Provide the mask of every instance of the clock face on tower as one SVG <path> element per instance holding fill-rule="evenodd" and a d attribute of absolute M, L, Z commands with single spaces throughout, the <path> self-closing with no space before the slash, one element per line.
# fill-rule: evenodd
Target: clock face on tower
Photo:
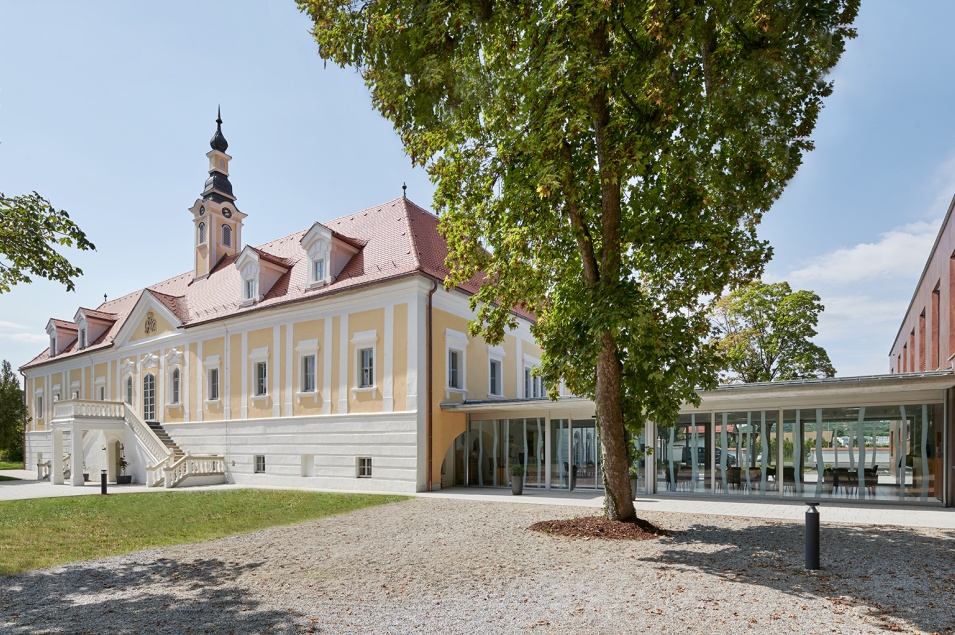
<path fill-rule="evenodd" d="M 226 208 L 227 209 L 223 209 L 222 214 L 227 219 L 232 217 L 232 212 L 230 209 Z"/>

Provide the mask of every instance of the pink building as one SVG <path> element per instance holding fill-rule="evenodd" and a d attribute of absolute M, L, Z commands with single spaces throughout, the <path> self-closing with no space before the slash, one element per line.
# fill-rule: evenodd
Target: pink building
<path fill-rule="evenodd" d="M 895 374 L 952 369 L 955 356 L 955 224 L 952 217 L 955 203 L 953 199 L 928 258 L 912 298 L 889 353 L 889 372 Z"/>

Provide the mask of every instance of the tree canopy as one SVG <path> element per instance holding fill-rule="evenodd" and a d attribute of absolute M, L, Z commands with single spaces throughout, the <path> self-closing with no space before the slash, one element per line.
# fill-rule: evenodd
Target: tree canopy
<path fill-rule="evenodd" d="M 18 378 L 7 360 L 3 360 L 0 370 L 0 459 L 15 461 L 23 459 L 24 445 L 24 426 L 27 415 L 27 408 L 23 398 L 23 392 Z"/>
<path fill-rule="evenodd" d="M 717 348 L 708 341 L 711 297 L 760 276 L 771 249 L 756 236 L 756 227 L 800 164 L 823 101 L 833 88 L 826 78 L 851 37 L 859 0 L 603 0 L 507 2 L 431 0 L 301 0 L 298 6 L 312 17 L 320 57 L 357 68 L 370 88 L 373 106 L 393 123 L 413 161 L 425 166 L 437 186 L 434 204 L 450 246 L 448 287 L 484 271 L 484 285 L 471 301 L 479 316 L 470 329 L 495 342 L 515 323 L 511 308 L 524 305 L 538 317 L 532 330 L 543 348 L 542 375 L 551 387 L 563 380 L 572 392 L 595 399 L 602 444 L 607 516 L 621 520 L 635 517 L 628 482 L 627 436 L 648 420 L 673 421 L 682 403 L 696 400 L 695 387 L 714 387 L 719 370 Z"/>
<path fill-rule="evenodd" d="M 0 192 L 0 293 L 8 292 L 15 284 L 32 282 L 30 275 L 36 275 L 64 284 L 70 291 L 74 290 L 74 279 L 83 274 L 82 270 L 69 262 L 67 258 L 57 251 L 57 246 L 72 247 L 81 250 L 95 250 L 95 246 L 87 238 L 84 232 L 75 224 L 66 211 L 54 209 L 49 202 L 34 191 L 31 195 L 8 197 Z"/>
<path fill-rule="evenodd" d="M 714 306 L 713 319 L 717 334 L 717 344 L 725 359 L 729 374 L 724 378 L 729 381 L 753 382 L 832 377 L 836 372 L 825 350 L 811 341 L 816 335 L 819 316 L 824 309 L 818 295 L 808 290 L 792 291 L 787 282 L 769 284 L 756 281 L 720 299 Z"/>

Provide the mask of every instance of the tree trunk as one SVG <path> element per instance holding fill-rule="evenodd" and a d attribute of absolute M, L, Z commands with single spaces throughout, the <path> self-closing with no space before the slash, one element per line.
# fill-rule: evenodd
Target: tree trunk
<path fill-rule="evenodd" d="M 615 341 L 610 333 L 604 333 L 602 337 L 602 348 L 598 358 L 595 398 L 603 456 L 603 474 L 605 490 L 605 512 L 608 519 L 615 520 L 634 520 L 636 516 L 631 493 L 629 474 L 629 461 L 627 449 L 627 436 L 623 420 L 621 393 L 622 367 L 617 357 Z"/>

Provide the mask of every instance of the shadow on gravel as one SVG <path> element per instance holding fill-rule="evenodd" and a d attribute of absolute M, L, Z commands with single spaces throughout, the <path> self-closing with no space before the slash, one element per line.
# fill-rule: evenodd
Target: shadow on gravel
<path fill-rule="evenodd" d="M 251 599 L 237 578 L 255 569 L 258 565 L 234 565 L 218 560 L 182 562 L 161 558 L 151 562 L 79 563 L 52 570 L 0 577 L 0 631 L 6 635 L 36 633 L 66 634 L 95 633 L 131 634 L 150 633 L 297 633 L 303 630 L 297 616 L 286 611 L 262 610 L 260 601 Z"/>
<path fill-rule="evenodd" d="M 728 534 L 726 528 L 699 524 L 684 532 L 674 533 L 663 554 L 642 559 L 662 569 L 695 569 L 737 583 L 764 586 L 793 596 L 792 612 L 797 612 L 801 606 L 821 602 L 828 604 L 836 614 L 850 610 L 866 615 L 885 630 L 896 630 L 901 626 L 931 633 L 955 633 L 955 605 L 951 600 L 955 592 L 955 531 L 942 531 L 940 537 L 929 537 L 902 528 L 871 526 L 821 526 L 821 571 L 805 570 L 805 528 L 799 524 L 768 522 L 764 525 L 742 527 Z M 706 554 L 682 546 L 702 543 L 718 548 Z"/>

